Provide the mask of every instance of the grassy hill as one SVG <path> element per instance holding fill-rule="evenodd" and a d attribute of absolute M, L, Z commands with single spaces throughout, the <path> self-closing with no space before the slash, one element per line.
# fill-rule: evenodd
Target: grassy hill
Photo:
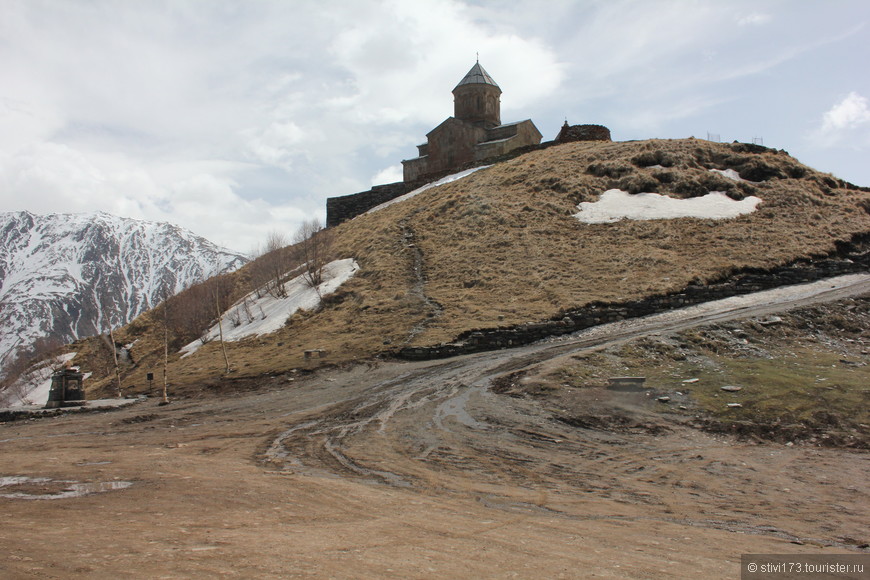
<path fill-rule="evenodd" d="M 313 312 L 297 313 L 279 332 L 227 344 L 233 372 L 225 377 L 223 354 L 214 340 L 186 359 L 170 352 L 169 378 L 175 392 L 204 392 L 307 366 L 304 349 L 325 349 L 327 364 L 359 361 L 391 353 L 404 346 L 424 346 L 448 342 L 469 329 L 497 327 L 547 319 L 562 311 L 599 301 L 623 301 L 680 290 L 689 284 L 717 280 L 740 268 L 769 268 L 833 251 L 836 244 L 870 232 L 870 192 L 801 164 L 784 152 L 746 144 L 723 144 L 689 139 L 628 142 L 581 142 L 548 147 L 478 171 L 458 181 L 424 191 L 410 199 L 358 217 L 333 229 L 335 258 L 355 257 L 361 270 Z M 684 199 L 724 190 L 733 200 L 755 195 L 763 200 L 755 213 L 723 220 L 691 218 L 587 224 L 575 219 L 579 202 L 595 202 L 603 192 L 614 187 L 633 193 L 654 192 Z M 151 311 L 115 334 L 119 342 L 133 343 L 133 363 L 125 368 L 122 383 L 131 393 L 146 390 L 145 372 L 161 376 L 163 349 L 159 317 Z M 73 345 L 83 369 L 93 372 L 91 392 L 109 389 L 107 348 L 93 338 Z M 231 278 L 236 299 L 246 291 L 245 281 L 256 264 L 250 264 Z M 734 180 L 712 170 L 735 170 L 743 180 Z"/>

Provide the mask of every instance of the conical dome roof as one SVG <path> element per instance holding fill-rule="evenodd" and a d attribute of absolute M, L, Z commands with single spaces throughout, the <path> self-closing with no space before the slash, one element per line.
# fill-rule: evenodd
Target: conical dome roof
<path fill-rule="evenodd" d="M 484 84 L 493 86 L 500 89 L 496 82 L 492 78 L 477 61 L 465 76 L 457 85 L 454 89 L 455 90 L 461 86 L 472 84 Z"/>

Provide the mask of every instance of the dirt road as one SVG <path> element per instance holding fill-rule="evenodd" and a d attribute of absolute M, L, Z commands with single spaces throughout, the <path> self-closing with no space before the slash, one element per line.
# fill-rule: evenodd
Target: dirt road
<path fill-rule="evenodd" d="M 425 363 L 380 363 L 301 376 L 266 377 L 251 392 L 231 387 L 209 399 L 182 399 L 162 408 L 149 401 L 116 411 L 0 424 L 0 503 L 4 516 L 0 537 L 6 556 L 0 562 L 3 578 L 297 578 L 685 578 L 738 578 L 741 553 L 860 553 L 870 537 L 870 464 L 866 452 L 743 442 L 698 431 L 659 413 L 647 413 L 643 393 L 611 393 L 595 405 L 635 403 L 644 420 L 627 429 L 588 429 L 564 420 L 573 411 L 539 400 L 498 395 L 489 387 L 494 377 L 642 334 L 664 333 L 729 317 L 758 316 L 793 306 L 870 292 L 870 276 L 855 276 L 756 296 L 736 298 L 638 321 L 628 321 L 528 347 Z M 589 405 L 592 401 L 559 399 L 561 405 Z"/>

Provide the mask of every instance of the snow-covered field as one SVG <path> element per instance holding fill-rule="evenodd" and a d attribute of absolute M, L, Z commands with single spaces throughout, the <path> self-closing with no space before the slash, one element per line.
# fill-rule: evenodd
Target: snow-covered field
<path fill-rule="evenodd" d="M 655 193 L 645 193 L 631 194 L 618 189 L 612 189 L 604 192 L 596 202 L 583 202 L 578 205 L 580 211 L 573 216 L 583 223 L 595 224 L 616 222 L 622 219 L 643 220 L 670 219 L 688 217 L 712 219 L 728 219 L 754 212 L 762 200 L 755 196 L 750 196 L 740 201 L 733 200 L 721 192 L 712 192 L 701 197 L 686 199 L 678 199 Z"/>
<path fill-rule="evenodd" d="M 487 165 L 473 168 L 460 172 L 446 176 L 434 182 L 425 185 L 410 192 L 374 207 L 367 211 L 366 214 L 373 213 L 391 205 L 397 203 L 407 200 L 429 189 L 459 180 L 477 171 L 490 167 L 492 165 Z"/>
<path fill-rule="evenodd" d="M 290 316 L 300 309 L 309 310 L 317 307 L 322 297 L 332 293 L 358 271 L 359 266 L 353 258 L 332 261 L 324 267 L 323 282 L 316 289 L 307 284 L 301 275 L 294 278 L 285 284 L 285 297 L 278 298 L 267 292 L 261 290 L 259 299 L 256 293 L 251 293 L 231 307 L 222 317 L 223 340 L 228 341 L 237 341 L 249 336 L 266 334 L 276 331 L 282 327 Z M 183 357 L 194 353 L 204 342 L 198 339 L 182 348 Z M 220 338 L 220 330 L 216 323 L 209 331 L 206 337 L 206 342 Z"/>

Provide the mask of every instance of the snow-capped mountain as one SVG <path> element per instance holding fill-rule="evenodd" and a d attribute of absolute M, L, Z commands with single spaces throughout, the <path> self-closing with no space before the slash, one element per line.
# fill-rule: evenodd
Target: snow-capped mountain
<path fill-rule="evenodd" d="M 245 263 L 246 257 L 216 245 L 174 225 L 121 218 L 104 213 L 35 215 L 28 212 L 0 213 L 0 368 L 5 368 L 19 349 L 28 349 L 39 337 L 52 337 L 67 342 L 123 325 L 160 302 L 163 297 L 220 272 L 236 269 Z"/>

